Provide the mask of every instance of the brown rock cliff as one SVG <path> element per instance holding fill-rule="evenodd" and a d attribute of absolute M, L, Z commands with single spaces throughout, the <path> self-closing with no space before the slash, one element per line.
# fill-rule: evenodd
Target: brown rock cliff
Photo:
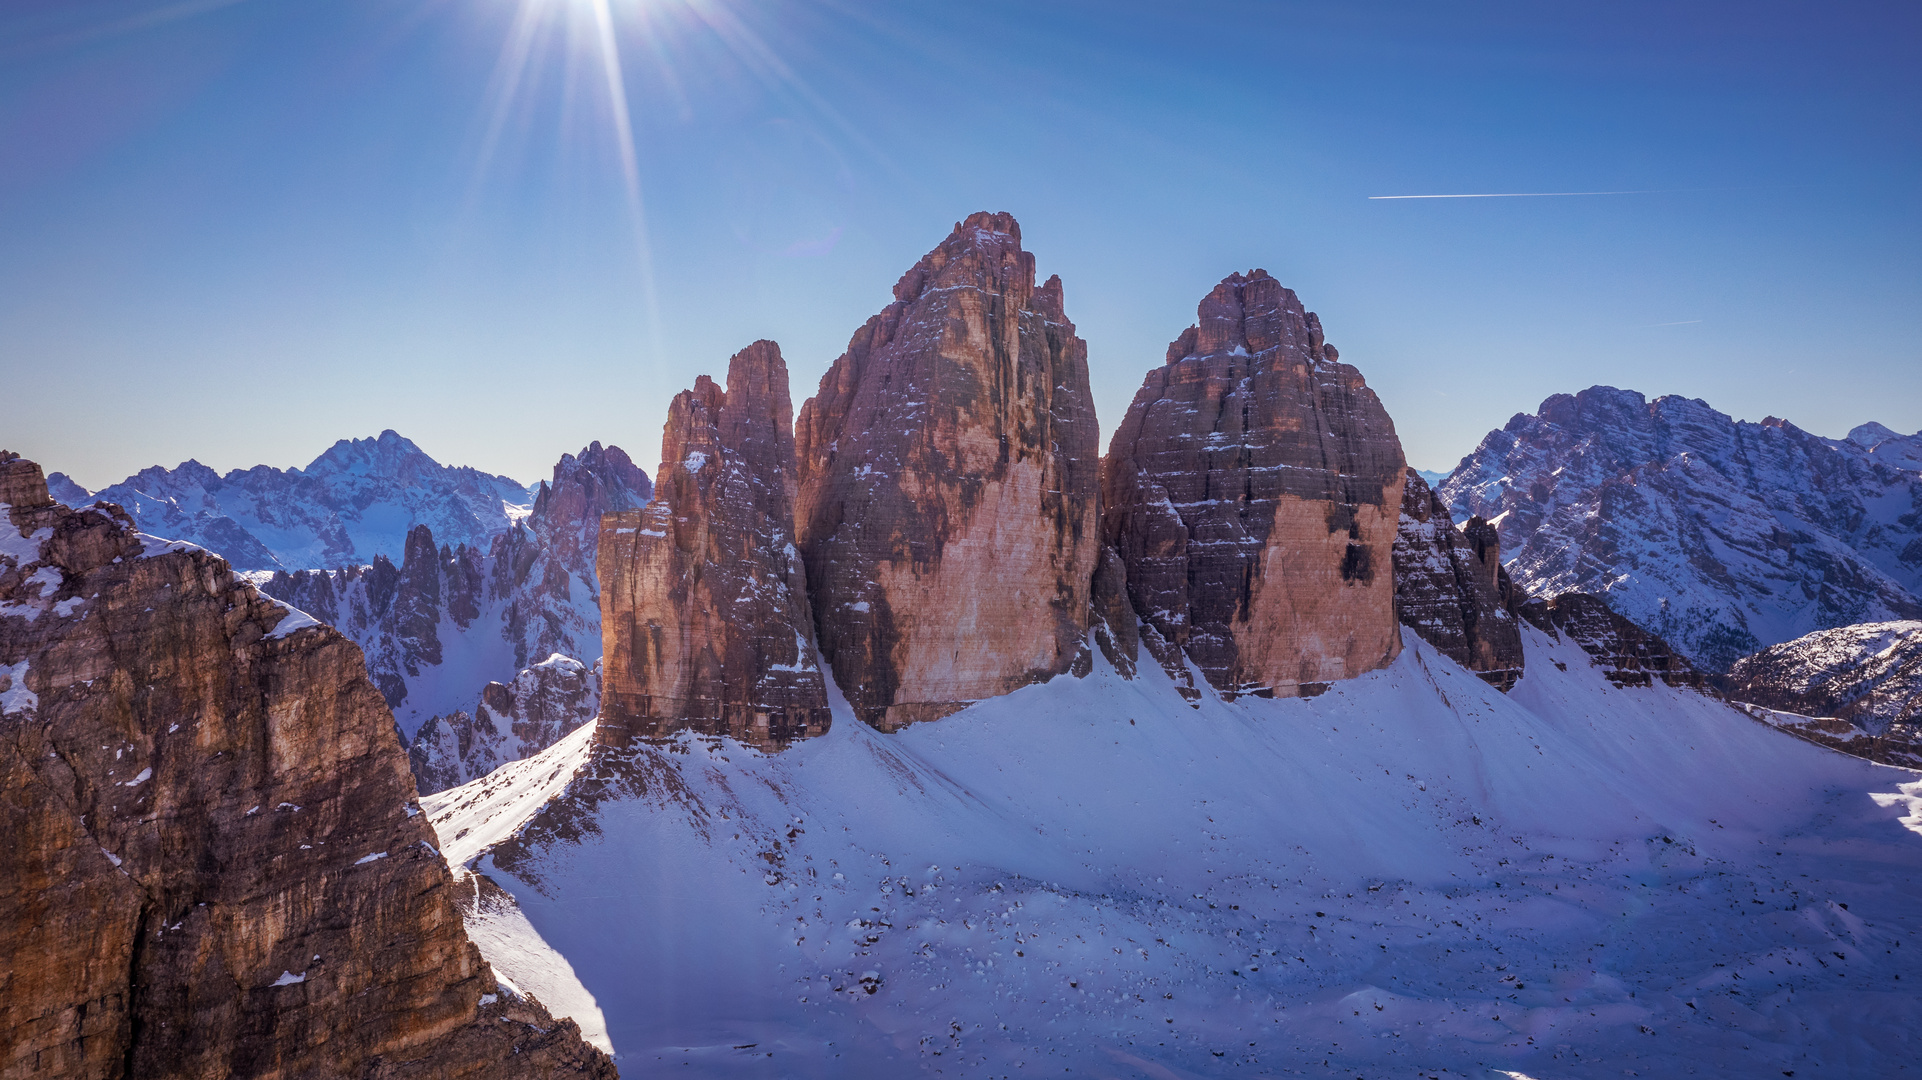
<path fill-rule="evenodd" d="M 1019 225 L 1007 214 L 976 213 L 904 275 L 894 288 L 895 300 L 860 329 L 802 409 L 796 434 L 802 479 L 796 519 L 823 651 L 858 718 L 885 731 L 944 714 L 1084 664 L 1091 586 L 1097 561 L 1098 446 L 1084 344 L 1065 315 L 1059 278 L 1036 287 L 1034 257 L 1022 249 Z"/>
<path fill-rule="evenodd" d="M 1199 304 L 1198 321 L 1169 346 L 1166 365 L 1151 371 L 1111 440 L 1102 475 L 1103 535 L 1125 564 L 1126 592 L 1144 623 L 1143 644 L 1192 696 L 1187 660 L 1222 694 L 1298 695 L 1387 664 L 1398 652 L 1392 566 L 1404 461 L 1392 422 L 1355 367 L 1340 363 L 1316 316 L 1263 270 L 1227 277 Z"/>
<path fill-rule="evenodd" d="M 671 403 L 653 501 L 640 510 L 606 515 L 602 520 L 598 564 L 602 585 L 604 689 L 597 741 L 614 747 L 687 729 L 768 746 L 823 733 L 830 724 L 825 682 L 815 652 L 805 577 L 793 539 L 796 465 L 787 370 L 776 343 L 760 340 L 731 358 L 725 392 L 704 375 Z"/>
<path fill-rule="evenodd" d="M 0 634 L 0 882 L 0 1075 L 58 1077 L 613 1077 L 612 1064 L 534 1002 L 504 993 L 466 935 L 388 712 L 351 642 L 239 581 L 224 561 L 201 550 L 140 535 L 117 505 L 72 510 L 49 500 L 37 466 L 0 452 Z"/>

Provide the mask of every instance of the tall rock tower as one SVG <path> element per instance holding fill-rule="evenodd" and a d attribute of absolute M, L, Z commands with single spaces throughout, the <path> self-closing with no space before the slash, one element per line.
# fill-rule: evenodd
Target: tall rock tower
<path fill-rule="evenodd" d="M 1291 696 L 1318 692 L 1328 682 L 1382 667 L 1399 652 L 1392 553 L 1397 530 L 1405 460 L 1391 420 L 1356 368 L 1340 363 L 1316 316 L 1265 270 L 1224 279 L 1199 305 L 1199 320 L 1170 345 L 1165 365 L 1150 372 L 1111 441 L 1102 476 L 1103 534 L 1124 563 L 1127 594 L 1144 622 L 1143 644 L 1193 696 L 1188 660 L 1223 695 Z"/>
<path fill-rule="evenodd" d="M 777 344 L 760 340 L 731 358 L 725 392 L 704 375 L 671 402 L 652 501 L 641 509 L 608 514 L 601 521 L 597 564 L 600 575 L 605 678 L 599 741 L 615 746 L 688 728 L 766 746 L 823 733 L 830 723 L 825 684 L 816 656 L 802 564 L 793 541 L 796 468 L 788 374 Z"/>
<path fill-rule="evenodd" d="M 1084 657 L 1090 586 L 1097 559 L 1098 431 L 1089 388 L 1085 346 L 1066 317 L 1058 276 L 1036 287 L 1034 257 L 1022 249 L 1019 226 L 1009 214 L 976 213 L 897 282 L 894 302 L 860 328 L 802 409 L 796 434 L 802 478 L 796 521 L 824 652 L 858 717 L 883 731 L 945 715 L 970 703 L 1067 671 Z"/>

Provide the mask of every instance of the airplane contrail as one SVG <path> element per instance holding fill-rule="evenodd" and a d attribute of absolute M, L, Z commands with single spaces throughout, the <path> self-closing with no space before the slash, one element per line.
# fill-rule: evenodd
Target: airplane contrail
<path fill-rule="evenodd" d="M 1660 193 L 1658 188 L 1644 190 L 1614 191 L 1507 193 L 1447 194 L 1391 195 L 1366 197 L 1371 200 L 1438 199 L 1484 198 L 1573 196 L 1614 195 L 1652 193 Z"/>

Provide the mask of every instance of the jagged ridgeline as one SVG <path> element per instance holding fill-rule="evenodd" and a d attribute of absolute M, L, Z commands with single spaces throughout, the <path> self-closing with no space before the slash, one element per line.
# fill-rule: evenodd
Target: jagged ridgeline
<path fill-rule="evenodd" d="M 614 746 L 688 729 L 772 746 L 827 730 L 826 686 L 816 649 L 860 720 L 887 732 L 1035 682 L 1092 669 L 1091 639 L 1122 674 L 1132 674 L 1141 644 L 1194 701 L 1206 686 L 1219 695 L 1306 695 L 1391 662 L 1401 646 L 1396 616 L 1503 690 L 1520 678 L 1519 594 L 1499 569 L 1499 542 L 1484 522 L 1458 530 L 1424 483 L 1407 472 L 1392 421 L 1356 369 L 1344 363 L 1295 295 L 1261 270 L 1221 281 L 1145 383 L 1100 461 L 1085 349 L 1066 314 L 1059 277 L 1037 286 L 1035 264 L 1009 214 L 971 215 L 895 284 L 895 301 L 858 331 L 789 430 L 788 371 L 774 342 L 757 342 L 731 359 L 725 390 L 704 376 L 671 405 L 653 503 L 604 518 L 600 544 L 606 685 L 600 741 Z"/>
<path fill-rule="evenodd" d="M 38 465 L 0 451 L 0 814 L 0 1075 L 71 1077 L 614 1077 L 612 1062 L 581 1039 L 579 1028 L 497 978 L 465 932 L 434 830 L 420 811 L 392 717 L 351 642 L 336 631 L 260 593 L 215 554 L 138 532 L 124 509 L 105 502 L 77 511 L 52 500 Z"/>

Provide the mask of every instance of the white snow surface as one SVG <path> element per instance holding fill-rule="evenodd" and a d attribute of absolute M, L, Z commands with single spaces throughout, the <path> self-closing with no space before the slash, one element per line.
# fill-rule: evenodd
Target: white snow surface
<path fill-rule="evenodd" d="M 591 746 L 591 727 L 473 783 L 424 800 L 452 866 L 474 864 L 514 895 L 527 922 L 510 943 L 479 934 L 490 961 L 561 1014 L 521 956 L 557 953 L 601 1012 L 623 1074 L 745 1077 L 964 1076 L 1609 1076 L 1884 1076 L 1911 1070 L 1922 975 L 1898 980 L 1922 922 L 1922 839 L 1899 819 L 1922 816 L 1918 776 L 1809 745 L 1691 691 L 1611 688 L 1578 648 L 1525 628 L 1529 674 L 1505 697 L 1413 637 L 1396 663 L 1310 699 L 1183 702 L 1152 663 L 1132 682 L 1106 669 L 1025 689 L 888 737 L 864 728 L 838 702 L 832 732 L 770 756 L 725 740 L 686 738 L 652 755 L 663 773 L 644 796 L 604 801 L 580 841 L 546 841 L 515 877 L 488 852 L 566 786 Z"/>

